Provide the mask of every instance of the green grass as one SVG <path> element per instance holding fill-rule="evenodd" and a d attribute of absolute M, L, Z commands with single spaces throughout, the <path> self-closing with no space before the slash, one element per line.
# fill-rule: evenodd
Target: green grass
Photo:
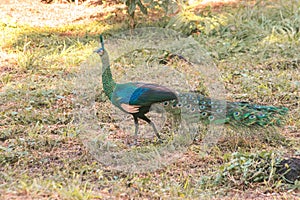
<path fill-rule="evenodd" d="M 53 198 L 66 199 L 139 198 L 188 198 L 192 199 L 220 197 L 228 195 L 233 198 L 246 197 L 249 193 L 258 194 L 280 192 L 288 199 L 293 197 L 294 192 L 299 192 L 299 184 L 290 185 L 274 180 L 273 174 L 266 173 L 258 182 L 248 178 L 268 160 L 275 160 L 271 155 L 281 156 L 300 155 L 300 142 L 299 138 L 300 122 L 299 95 L 300 96 L 299 49 L 300 35 L 299 31 L 300 19 L 299 3 L 290 0 L 289 3 L 267 3 L 263 5 L 230 7 L 218 12 L 208 11 L 196 17 L 191 28 L 198 30 L 200 34 L 193 34 L 194 38 L 210 53 L 220 70 L 228 94 L 224 98 L 236 101 L 248 101 L 279 106 L 283 105 L 290 109 L 285 126 L 278 130 L 280 136 L 240 135 L 236 133 L 226 135 L 208 154 L 203 153 L 198 144 L 191 145 L 186 153 L 179 160 L 160 170 L 136 174 L 115 171 L 98 163 L 90 154 L 80 139 L 79 130 L 74 121 L 73 109 L 74 87 L 74 79 L 81 63 L 87 59 L 98 44 L 98 34 L 103 32 L 108 36 L 125 28 L 123 24 L 107 25 L 103 23 L 93 23 L 82 25 L 73 25 L 54 28 L 45 27 L 39 28 L 13 23 L 0 23 L 1 37 L 1 54 L 8 58 L 1 66 L 0 77 L 0 196 L 21 198 L 27 195 L 39 199 L 49 199 Z M 249 166 L 241 164 L 243 158 L 257 164 Z M 262 152 L 266 152 L 262 157 L 267 159 L 256 162 L 256 158 L 260 156 Z M 239 177 L 240 169 L 247 170 L 245 177 Z M 103 118 L 104 122 L 112 123 L 105 112 Z M 229 168 L 239 162 L 239 168 Z M 183 25 L 180 29 L 189 29 L 191 27 Z M 190 35 L 191 30 L 180 30 Z M 140 24 L 148 25 L 142 18 Z M 219 174 L 223 175 L 222 180 L 217 179 Z M 165 26 L 166 24 L 157 23 L 156 25 Z M 235 155 L 240 155 L 237 162 Z"/>

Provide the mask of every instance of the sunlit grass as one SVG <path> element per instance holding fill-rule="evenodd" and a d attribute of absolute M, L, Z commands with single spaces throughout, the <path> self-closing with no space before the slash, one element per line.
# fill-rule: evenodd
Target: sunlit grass
<path fill-rule="evenodd" d="M 213 181 L 207 181 L 219 173 L 226 173 L 219 169 L 224 169 L 235 163 L 232 153 L 238 152 L 249 160 L 248 154 L 257 156 L 260 151 L 280 153 L 287 155 L 299 154 L 300 109 L 299 104 L 300 89 L 299 56 L 300 49 L 299 42 L 300 11 L 298 1 L 274 2 L 261 1 L 263 4 L 241 6 L 237 8 L 227 8 L 219 13 L 208 10 L 197 16 L 192 13 L 181 14 L 188 20 L 183 23 L 181 15 L 170 22 L 170 26 L 187 34 L 192 34 L 213 58 L 221 72 L 223 81 L 228 93 L 224 98 L 234 101 L 246 101 L 288 107 L 290 111 L 284 126 L 279 130 L 279 134 L 287 140 L 272 135 L 268 138 L 264 137 L 253 139 L 260 134 L 245 136 L 228 134 L 205 156 L 197 144 L 192 145 L 185 156 L 170 166 L 152 173 L 130 174 L 113 171 L 96 162 L 80 141 L 78 128 L 73 122 L 74 118 L 73 113 L 73 78 L 77 73 L 79 65 L 89 57 L 98 45 L 98 35 L 103 32 L 107 36 L 124 28 L 122 24 L 110 25 L 98 22 L 82 25 L 71 25 L 54 28 L 44 27 L 40 28 L 17 24 L 11 20 L 0 23 L 0 31 L 1 59 L 0 84 L 0 191 L 6 194 L 28 195 L 38 197 L 49 197 L 67 199 L 98 199 L 111 197 L 124 198 L 196 198 L 200 197 L 207 198 L 217 195 L 224 196 L 223 191 L 230 191 L 232 188 L 225 184 L 218 185 Z M 246 188 L 251 192 L 287 192 L 286 186 L 268 180 L 267 183 L 248 183 Z M 240 183 L 236 190 L 242 191 L 245 185 L 236 174 L 232 182 Z M 299 191 L 299 183 L 288 189 Z M 109 121 L 104 114 L 101 119 Z M 253 165 L 250 172 L 257 170 Z"/>

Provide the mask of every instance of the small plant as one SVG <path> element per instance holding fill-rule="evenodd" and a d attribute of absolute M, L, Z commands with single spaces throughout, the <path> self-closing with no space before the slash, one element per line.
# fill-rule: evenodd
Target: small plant
<path fill-rule="evenodd" d="M 222 185 L 230 187 L 238 188 L 243 187 L 242 189 L 254 187 L 254 184 L 263 184 L 272 187 L 276 187 L 280 186 L 282 181 L 281 176 L 276 173 L 276 168 L 280 163 L 279 155 L 273 152 L 262 151 L 258 153 L 245 153 L 235 152 L 228 156 L 225 156 L 225 160 L 229 160 L 220 167 L 219 171 L 215 177 L 211 179 L 206 178 L 205 180 L 200 180 L 200 185 L 206 185 L 209 183 L 214 182 L 209 185 Z"/>
<path fill-rule="evenodd" d="M 148 13 L 148 8 L 152 8 L 150 9 L 157 8 L 163 8 L 167 13 L 168 9 L 168 5 L 170 4 L 170 1 L 168 0 L 147 0 L 141 1 L 143 0 L 123 0 L 123 1 L 127 7 L 127 12 L 129 16 L 130 24 L 131 28 L 134 28 L 135 24 L 134 18 L 136 9 L 138 7 L 143 14 L 147 15 Z"/>
<path fill-rule="evenodd" d="M 34 53 L 30 52 L 21 52 L 18 57 L 18 58 L 17 62 L 19 67 L 24 70 L 31 70 L 35 68 L 38 64 L 38 58 Z"/>
<path fill-rule="evenodd" d="M 148 14 L 147 9 L 143 4 L 141 1 L 142 0 L 124 0 L 124 2 L 127 7 L 127 12 L 129 16 L 131 28 L 132 27 L 133 29 L 134 25 L 134 18 L 136 7 L 138 6 L 143 14 L 147 15 Z"/>

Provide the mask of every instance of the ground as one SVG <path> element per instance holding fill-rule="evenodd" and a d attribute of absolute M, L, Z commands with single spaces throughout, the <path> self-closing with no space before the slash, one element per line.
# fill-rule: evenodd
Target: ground
<path fill-rule="evenodd" d="M 152 172 L 134 173 L 121 172 L 104 165 L 87 148 L 81 136 L 73 115 L 75 98 L 73 78 L 79 74 L 79 68 L 89 59 L 92 52 L 98 45 L 98 37 L 101 32 L 108 38 L 115 33 L 130 28 L 124 5 L 115 1 L 86 1 L 76 6 L 72 3 L 57 3 L 48 4 L 35 0 L 16 1 L 6 0 L 0 2 L 1 49 L 0 54 L 0 169 L 0 199 L 168 199 L 173 198 L 202 199 L 299 199 L 299 181 L 288 185 L 281 179 L 276 179 L 273 172 L 276 159 L 290 157 L 300 157 L 300 119 L 299 98 L 300 94 L 299 51 L 299 30 L 300 18 L 299 3 L 291 0 L 288 5 L 275 1 L 207 1 L 183 8 L 165 17 L 162 11 L 152 10 L 147 17 L 137 12 L 136 26 L 168 26 L 193 36 L 204 48 L 212 58 L 219 70 L 227 92 L 226 100 L 234 101 L 248 101 L 262 104 L 287 107 L 289 112 L 283 125 L 277 129 L 244 132 L 239 130 L 223 136 L 209 152 L 204 152 L 200 147 L 201 140 L 195 142 L 176 160 L 169 165 Z M 99 122 L 123 142 L 132 135 L 130 126 L 125 132 L 112 117 L 110 111 L 111 105 L 98 88 L 96 104 L 99 109 Z M 264 181 L 254 181 L 251 177 L 262 178 Z M 183 22 L 183 16 L 187 19 L 188 23 Z M 184 14 L 176 15 L 181 10 Z M 124 57 L 125 64 L 130 65 Z"/>
<path fill-rule="evenodd" d="M 117 9 L 123 9 L 124 5 L 120 3 L 113 6 L 107 6 L 112 4 L 108 1 L 106 4 L 100 3 L 103 1 L 91 1 L 83 3 L 78 5 L 67 3 L 58 3 L 48 4 L 37 0 L 33 1 L 27 0 L 17 2 L 13 0 L 7 0 L 0 3 L 1 11 L 0 18 L 7 18 L 16 22 L 16 23 L 29 24 L 33 26 L 50 26 L 50 27 L 69 24 L 90 22 L 96 19 L 95 17 L 105 13 L 113 12 Z"/>

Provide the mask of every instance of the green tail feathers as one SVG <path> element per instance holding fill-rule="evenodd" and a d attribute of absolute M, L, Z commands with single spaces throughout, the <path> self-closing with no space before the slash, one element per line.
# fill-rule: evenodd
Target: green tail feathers
<path fill-rule="evenodd" d="M 228 102 L 210 99 L 199 94 L 187 93 L 179 93 L 178 96 L 178 100 L 167 101 L 162 103 L 166 110 L 171 113 L 175 115 L 181 115 L 181 117 L 187 118 L 191 122 L 196 122 L 201 121 L 208 124 L 210 123 L 215 124 L 229 124 L 235 126 L 248 126 L 246 127 L 255 126 L 265 127 L 270 126 L 281 126 L 284 115 L 288 112 L 288 109 L 284 107 L 267 106 L 252 104 L 244 102 Z"/>

